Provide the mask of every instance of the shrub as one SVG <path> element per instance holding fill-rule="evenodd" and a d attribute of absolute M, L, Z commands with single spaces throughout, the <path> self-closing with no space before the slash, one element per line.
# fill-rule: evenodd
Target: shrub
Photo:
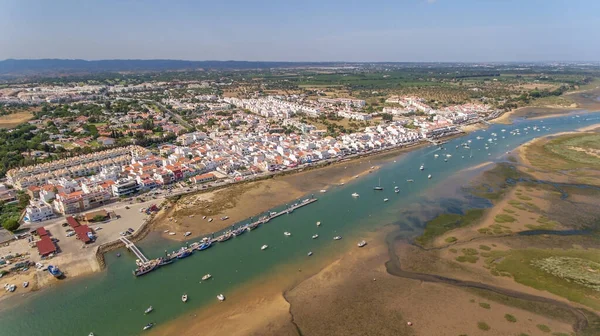
<path fill-rule="evenodd" d="M 480 244 L 479 249 L 487 251 L 490 251 L 491 249 L 492 248 L 486 245 L 481 245 Z"/>
<path fill-rule="evenodd" d="M 485 309 L 489 309 L 491 308 L 490 304 L 481 302 L 480 301 L 479 306 Z"/>
<path fill-rule="evenodd" d="M 2 224 L 3 228 L 7 230 L 8 231 L 13 232 L 17 230 L 20 226 L 20 224 L 17 219 L 12 218 L 5 220 Z"/>
<path fill-rule="evenodd" d="M 483 322 L 478 322 L 478 328 L 481 330 L 486 331 L 490 330 L 490 326 L 487 323 Z"/>
<path fill-rule="evenodd" d="M 547 326 L 542 324 L 538 324 L 537 327 L 540 331 L 548 333 L 552 330 Z"/>
<path fill-rule="evenodd" d="M 450 243 L 456 242 L 457 240 L 457 238 L 455 237 L 447 237 L 445 240 L 445 242 Z"/>
<path fill-rule="evenodd" d="M 504 316 L 507 321 L 512 322 L 517 322 L 517 320 L 513 315 L 509 314 L 505 314 Z"/>

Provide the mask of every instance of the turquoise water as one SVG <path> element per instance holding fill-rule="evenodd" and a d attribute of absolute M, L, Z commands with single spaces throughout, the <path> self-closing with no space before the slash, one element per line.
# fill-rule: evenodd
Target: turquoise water
<path fill-rule="evenodd" d="M 236 298 L 227 295 L 236 287 L 257 279 L 280 266 L 317 261 L 320 254 L 342 253 L 345 249 L 354 247 L 363 232 L 375 230 L 385 224 L 396 223 L 401 224 L 407 236 L 415 236 L 422 231 L 423 219 L 439 211 L 464 209 L 467 201 L 451 197 L 455 191 L 447 187 L 458 171 L 489 161 L 504 160 L 506 152 L 535 137 L 574 129 L 599 122 L 597 116 L 580 113 L 581 118 L 563 117 L 533 121 L 521 120 L 512 125 L 495 125 L 449 142 L 444 151 L 433 147 L 426 147 L 398 157 L 397 161 L 385 165 L 377 172 L 342 186 L 332 188 L 328 193 L 315 195 L 319 201 L 273 220 L 257 229 L 167 266 L 140 278 L 133 277 L 131 271 L 134 267 L 134 255 L 123 250 L 111 252 L 106 256 L 107 268 L 104 272 L 87 277 L 65 281 L 59 286 L 32 294 L 14 304 L 2 303 L 0 307 L 0 335 L 87 335 L 91 330 L 97 335 L 136 335 L 141 333 L 142 326 L 149 322 L 162 324 L 204 305 L 216 302 L 216 295 L 223 292 L 229 301 Z M 157 236 L 151 236 L 138 245 L 148 257 L 157 257 L 182 245 L 164 240 Z M 510 135 L 510 130 L 534 125 L 550 127 L 537 132 L 531 130 L 526 134 L 523 130 L 519 136 Z M 497 133 L 497 144 L 490 144 L 489 151 L 483 147 L 492 132 Z M 204 283 L 199 283 L 201 276 L 211 272 L 213 279 Z M 471 150 L 454 147 L 471 139 Z M 371 190 L 380 177 L 384 191 Z M 182 293 L 187 293 L 191 299 L 185 305 L 179 300 Z M 146 317 L 142 312 L 151 304 L 156 310 Z M 345 237 L 340 241 L 331 240 L 336 234 Z M 358 200 L 350 196 L 353 191 L 361 194 Z M 394 194 L 394 185 L 400 186 L 401 193 Z M 442 159 L 445 154 L 452 154 L 447 163 Z M 266 251 L 259 250 L 264 243 L 270 245 Z M 283 231 L 291 231 L 292 237 L 285 237 Z M 418 171 L 421 164 L 425 165 L 426 171 Z M 116 259 L 115 252 L 121 252 L 123 256 Z M 311 239 L 312 234 L 320 234 L 318 239 Z M 309 251 L 315 252 L 313 257 L 306 256 Z M 315 226 L 317 221 L 323 222 L 321 227 Z M 476 140 L 476 136 L 482 136 L 485 140 Z"/>

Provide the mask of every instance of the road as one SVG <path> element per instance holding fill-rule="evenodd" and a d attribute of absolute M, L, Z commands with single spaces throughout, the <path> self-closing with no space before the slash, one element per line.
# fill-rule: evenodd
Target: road
<path fill-rule="evenodd" d="M 156 101 L 148 100 L 142 100 L 147 103 L 151 103 L 158 107 L 160 110 L 168 114 L 172 117 L 177 120 L 179 124 L 185 127 L 189 130 L 195 130 L 195 127 L 182 118 L 179 114 L 168 109 L 163 105 L 160 103 Z"/>

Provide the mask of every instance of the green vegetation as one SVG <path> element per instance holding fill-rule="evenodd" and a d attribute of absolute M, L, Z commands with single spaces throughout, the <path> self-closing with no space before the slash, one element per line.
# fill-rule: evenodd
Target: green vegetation
<path fill-rule="evenodd" d="M 478 327 L 480 330 L 487 331 L 491 329 L 489 325 L 487 323 L 483 322 L 478 322 Z"/>
<path fill-rule="evenodd" d="M 527 201 L 532 200 L 532 198 L 527 196 L 521 195 L 517 195 L 517 199 L 518 197 L 519 199 Z"/>
<path fill-rule="evenodd" d="M 428 222 L 422 235 L 415 240 L 420 244 L 425 245 L 429 243 L 437 237 L 449 231 L 460 227 L 464 227 L 473 224 L 481 218 L 484 212 L 484 209 L 471 209 L 466 211 L 464 215 L 454 214 L 442 214 L 433 219 Z"/>
<path fill-rule="evenodd" d="M 504 316 L 507 321 L 509 322 L 513 322 L 513 323 L 517 322 L 517 320 L 513 315 L 509 314 L 505 314 Z"/>
<path fill-rule="evenodd" d="M 453 243 L 457 241 L 457 238 L 455 237 L 448 237 L 444 240 L 448 243 Z"/>
<path fill-rule="evenodd" d="M 486 251 L 490 251 L 491 249 L 492 248 L 486 245 L 481 245 L 480 244 L 479 249 Z"/>
<path fill-rule="evenodd" d="M 491 305 L 487 303 L 480 302 L 479 305 L 481 307 L 485 309 L 490 309 L 491 307 Z"/>
<path fill-rule="evenodd" d="M 595 309 L 600 309 L 600 279 L 598 275 L 600 270 L 600 253 L 594 250 L 568 250 L 515 249 L 507 251 L 492 251 L 490 256 L 484 261 L 490 268 L 490 273 L 510 274 L 516 282 L 541 290 L 550 292 L 572 301 L 577 302 Z"/>
<path fill-rule="evenodd" d="M 459 262 L 463 262 L 476 263 L 479 259 L 479 257 L 471 255 L 462 255 L 464 256 L 459 256 L 454 259 Z"/>
<path fill-rule="evenodd" d="M 541 324 L 539 324 L 535 326 L 537 326 L 537 327 L 540 331 L 548 333 L 552 331 L 551 330 L 547 325 Z"/>
<path fill-rule="evenodd" d="M 499 223 L 505 223 L 514 222 L 516 219 L 513 217 L 509 215 L 505 214 L 500 214 L 496 216 L 495 217 L 495 221 Z"/>
<path fill-rule="evenodd" d="M 2 223 L 3 228 L 11 232 L 13 232 L 17 230 L 20 226 L 20 224 L 17 219 L 11 218 L 9 219 L 8 219 L 3 222 Z"/>

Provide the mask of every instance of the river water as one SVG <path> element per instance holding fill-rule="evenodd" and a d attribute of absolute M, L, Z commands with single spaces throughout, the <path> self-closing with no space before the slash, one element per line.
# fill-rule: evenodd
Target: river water
<path fill-rule="evenodd" d="M 64 281 L 60 285 L 7 302 L 0 303 L 0 335 L 87 335 L 92 331 L 97 335 L 136 335 L 142 333 L 141 328 L 149 322 L 163 324 L 200 307 L 216 302 L 216 295 L 223 292 L 229 300 L 236 300 L 227 293 L 249 282 L 259 280 L 275 270 L 286 269 L 280 266 L 317 262 L 320 257 L 336 255 L 355 247 L 362 234 L 390 223 L 398 223 L 409 238 L 421 233 L 425 220 L 442 211 L 461 211 L 474 204 L 468 199 L 452 198 L 455 189 L 448 190 L 449 182 L 460 171 L 490 161 L 506 160 L 507 152 L 536 137 L 572 130 L 600 122 L 594 114 L 579 113 L 579 117 L 568 116 L 539 120 L 518 120 L 512 125 L 496 125 L 450 141 L 442 151 L 432 146 L 399 155 L 397 160 L 383 166 L 376 172 L 342 186 L 336 186 L 324 194 L 315 194 L 319 201 L 273 220 L 257 229 L 138 278 L 132 275 L 135 257 L 124 249 L 106 254 L 107 268 L 103 272 L 86 277 Z M 182 243 L 167 241 L 156 235 L 151 235 L 137 245 L 152 259 L 178 247 Z M 202 275 L 212 273 L 213 279 L 199 284 Z M 146 317 L 142 312 L 151 304 L 156 310 Z M 374 191 L 372 187 L 380 180 L 384 191 Z M 470 140 L 471 149 L 454 147 Z M 180 297 L 186 292 L 190 299 L 186 304 L 182 304 Z M 511 135 L 509 131 L 520 128 L 520 135 Z M 540 131 L 522 129 L 536 125 Z M 332 238 L 338 234 L 344 237 L 336 242 Z M 353 192 L 360 193 L 360 198 L 350 197 Z M 264 251 L 259 248 L 265 243 L 270 247 Z M 293 233 L 289 238 L 284 235 L 285 230 Z M 394 186 L 398 186 L 401 191 L 394 194 Z M 425 171 L 418 170 L 421 164 L 425 165 Z M 120 259 L 115 256 L 118 251 L 123 255 Z M 317 221 L 323 222 L 320 227 L 315 226 Z M 446 154 L 453 155 L 444 162 Z M 306 256 L 309 251 L 315 254 L 311 257 Z M 318 233 L 319 239 L 310 238 Z M 497 141 L 488 142 L 489 137 Z M 485 139 L 477 140 L 478 135 Z"/>

